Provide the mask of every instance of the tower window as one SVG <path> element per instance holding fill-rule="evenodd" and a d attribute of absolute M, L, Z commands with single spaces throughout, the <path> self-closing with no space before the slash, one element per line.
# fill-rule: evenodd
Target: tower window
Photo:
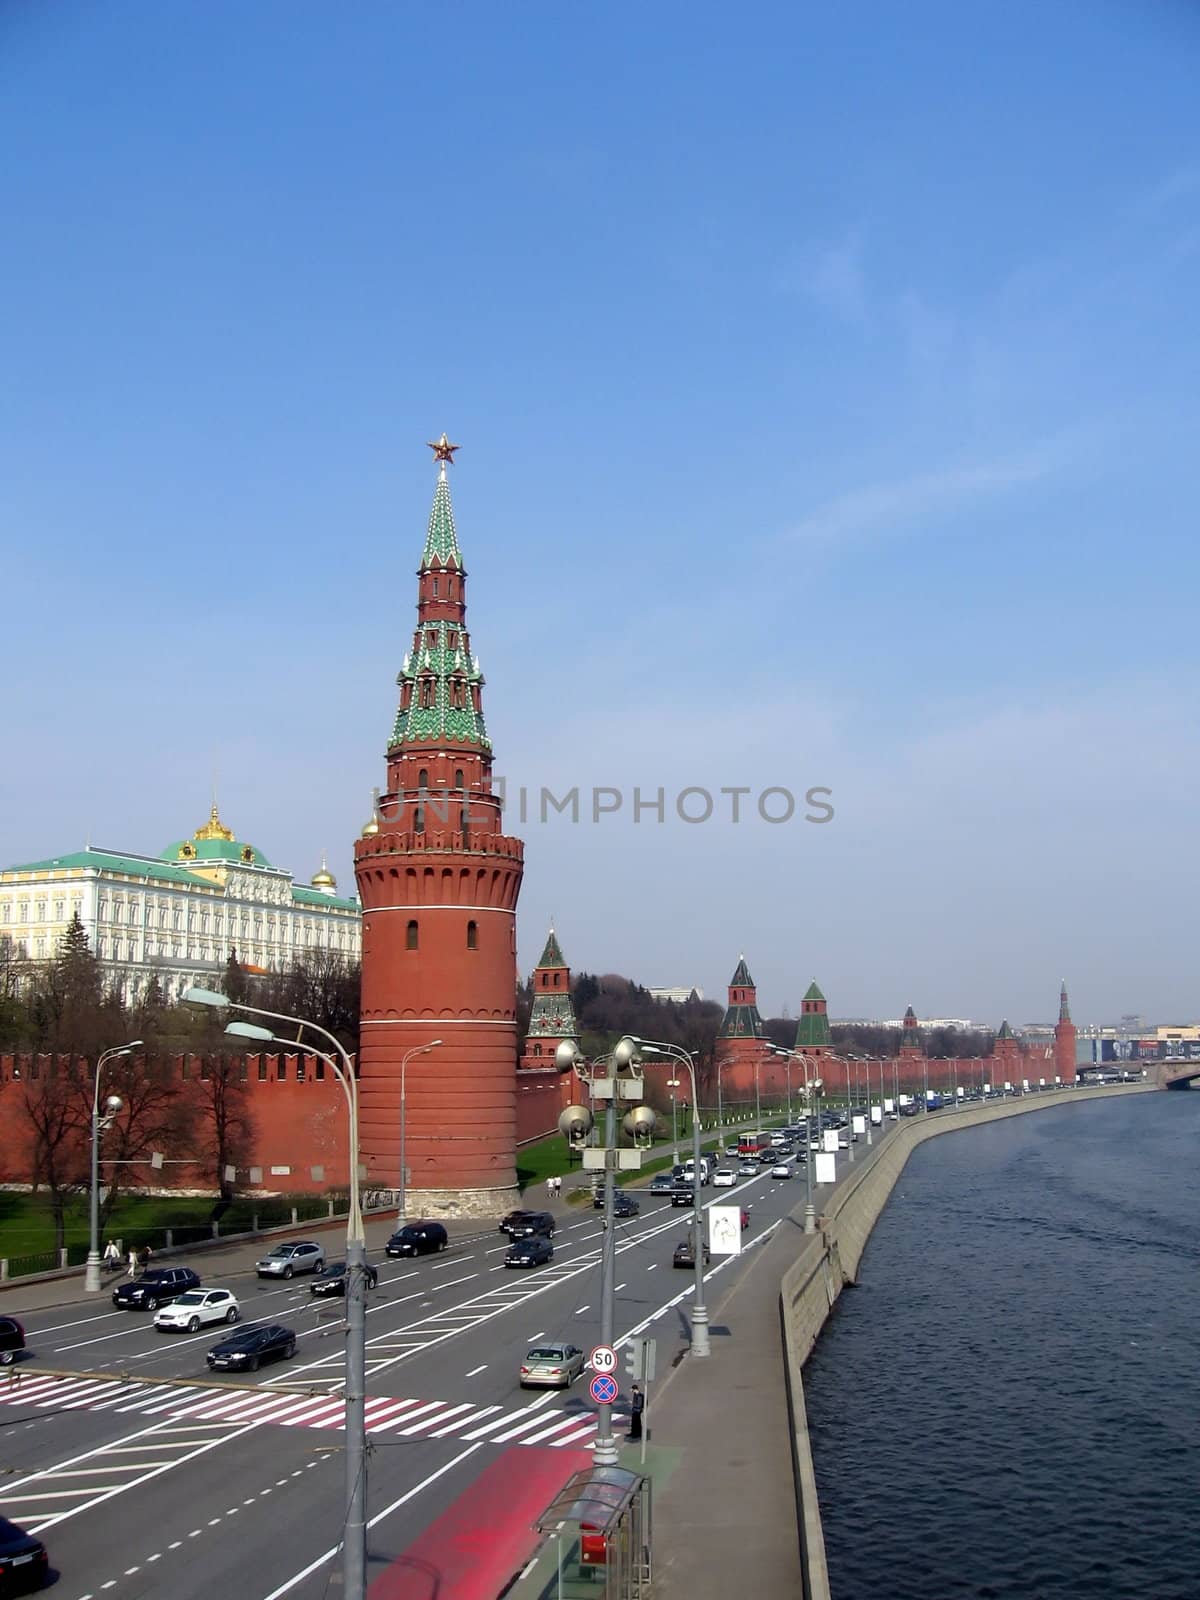
<path fill-rule="evenodd" d="M 436 598 L 439 594 L 439 578 L 435 575 L 432 579 L 432 595 Z"/>
<path fill-rule="evenodd" d="M 476 921 L 472 920 L 467 923 L 466 941 L 468 950 L 478 950 L 478 927 Z"/>
<path fill-rule="evenodd" d="M 456 769 L 455 774 L 455 786 L 458 790 L 464 788 L 464 774 L 463 769 Z"/>
<path fill-rule="evenodd" d="M 418 787 L 423 792 L 428 789 L 428 769 L 420 769 L 418 776 Z"/>
<path fill-rule="evenodd" d="M 409 950 L 418 950 L 418 923 L 416 919 L 408 921 L 406 935 L 406 948 Z"/>

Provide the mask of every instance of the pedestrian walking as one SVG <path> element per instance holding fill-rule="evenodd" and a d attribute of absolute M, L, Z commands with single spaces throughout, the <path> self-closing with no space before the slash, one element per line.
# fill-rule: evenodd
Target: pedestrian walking
<path fill-rule="evenodd" d="M 138 1274 L 138 1269 L 139 1263 L 136 1248 L 131 1247 L 128 1253 L 127 1269 L 129 1278 L 135 1278 Z"/>
<path fill-rule="evenodd" d="M 110 1239 L 106 1245 L 103 1259 L 106 1270 L 113 1271 L 119 1270 L 120 1262 L 120 1255 L 115 1241 Z"/>
<path fill-rule="evenodd" d="M 546 1181 L 547 1199 L 554 1199 L 554 1181 L 553 1177 L 548 1177 Z"/>
<path fill-rule="evenodd" d="M 637 1441 L 642 1438 L 643 1420 L 643 1415 L 645 1408 L 645 1399 L 644 1394 L 639 1384 L 635 1383 L 632 1388 L 630 1407 L 630 1423 L 628 1437 L 629 1441 Z"/>
<path fill-rule="evenodd" d="M 562 1192 L 562 1180 L 561 1176 L 556 1176 L 553 1180 L 553 1193 L 556 1198 L 560 1197 Z"/>

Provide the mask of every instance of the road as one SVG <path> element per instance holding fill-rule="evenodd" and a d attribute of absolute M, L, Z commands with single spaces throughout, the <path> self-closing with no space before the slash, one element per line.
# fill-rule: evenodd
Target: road
<path fill-rule="evenodd" d="M 342 1438 L 343 1302 L 310 1296 L 307 1279 L 262 1282 L 246 1271 L 215 1275 L 196 1257 L 203 1282 L 233 1289 L 244 1318 L 284 1322 L 299 1336 L 297 1357 L 243 1378 L 209 1380 L 203 1356 L 221 1333 L 157 1334 L 148 1314 L 116 1310 L 105 1295 L 23 1315 L 31 1357 L 0 1379 L 0 1496 L 6 1516 L 44 1537 L 59 1576 L 60 1600 L 200 1599 L 218 1592 L 240 1600 L 321 1600 L 336 1577 L 343 1488 Z M 523 1448 L 586 1449 L 596 1428 L 585 1376 L 569 1392 L 520 1390 L 516 1372 L 529 1345 L 544 1338 L 567 1338 L 586 1349 L 598 1341 L 601 1224 L 595 1211 L 562 1208 L 553 1264 L 525 1272 L 503 1267 L 504 1235 L 462 1226 L 443 1255 L 392 1263 L 381 1252 L 388 1228 L 374 1224 L 368 1242 L 381 1279 L 367 1301 L 371 1575 L 399 1555 L 505 1449 L 519 1472 Z M 623 1339 L 647 1330 L 660 1339 L 660 1368 L 685 1344 L 693 1273 L 671 1269 L 673 1247 L 685 1234 L 690 1212 L 640 1190 L 641 1215 L 617 1225 L 617 1327 Z M 739 1203 L 751 1208 L 744 1246 L 751 1251 L 803 1197 L 803 1169 L 784 1182 L 764 1172 L 729 1189 L 707 1189 L 704 1204 Z M 709 1278 L 738 1272 L 744 1257 L 714 1258 Z M 45 1368 L 78 1376 L 41 1376 Z"/>

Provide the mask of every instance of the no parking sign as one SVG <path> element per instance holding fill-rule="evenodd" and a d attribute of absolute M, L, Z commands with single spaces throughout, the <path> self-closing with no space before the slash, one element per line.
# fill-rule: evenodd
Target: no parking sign
<path fill-rule="evenodd" d="M 606 1374 L 598 1374 L 591 1379 L 589 1388 L 591 1397 L 596 1403 L 604 1405 L 612 1404 L 616 1400 L 618 1393 L 618 1384 L 614 1378 Z"/>

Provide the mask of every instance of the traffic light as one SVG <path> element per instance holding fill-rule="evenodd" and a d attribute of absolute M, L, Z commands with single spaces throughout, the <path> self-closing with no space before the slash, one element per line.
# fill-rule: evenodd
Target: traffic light
<path fill-rule="evenodd" d="M 642 1341 L 634 1339 L 625 1349 L 625 1370 L 627 1377 L 633 1381 L 640 1382 L 644 1381 L 644 1350 Z"/>

